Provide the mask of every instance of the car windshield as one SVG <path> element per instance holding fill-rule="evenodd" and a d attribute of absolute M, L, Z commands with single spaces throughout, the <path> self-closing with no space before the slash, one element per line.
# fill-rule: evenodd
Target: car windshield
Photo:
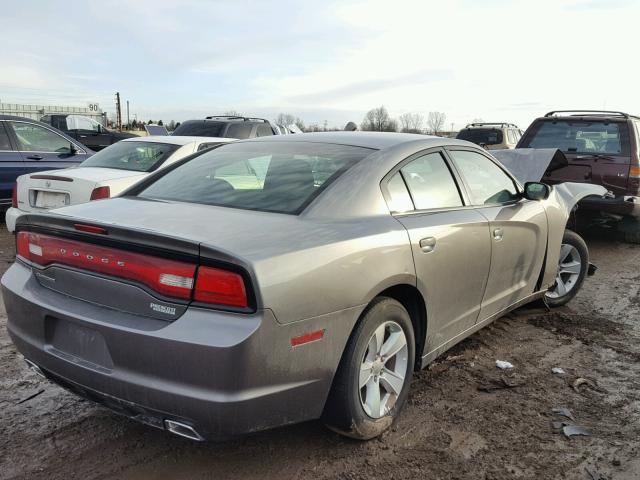
<path fill-rule="evenodd" d="M 591 121 L 569 121 L 556 120 L 541 122 L 540 126 L 528 136 L 520 147 L 525 148 L 557 148 L 566 153 L 625 155 L 630 151 L 628 129 L 624 123 L 617 122 Z"/>
<path fill-rule="evenodd" d="M 490 145 L 501 144 L 503 140 L 503 134 L 500 130 L 488 128 L 475 128 L 471 129 L 465 129 L 459 132 L 457 136 L 458 139 L 469 141 L 479 145 L 481 144 Z"/>
<path fill-rule="evenodd" d="M 83 162 L 80 167 L 97 167 L 110 168 L 141 172 L 150 172 L 161 166 L 159 165 L 181 146 L 172 144 L 140 141 L 122 141 L 112 145 L 97 153 Z"/>
<path fill-rule="evenodd" d="M 175 129 L 172 135 L 177 136 L 196 136 L 219 137 L 223 136 L 225 128 L 228 123 L 224 122 L 205 120 L 194 120 L 185 122 Z"/>
<path fill-rule="evenodd" d="M 225 145 L 204 153 L 170 171 L 139 193 L 139 197 L 216 205 L 234 208 L 293 214 L 298 214 L 326 187 L 351 166 L 374 151 L 370 148 L 306 142 L 245 142 Z"/>

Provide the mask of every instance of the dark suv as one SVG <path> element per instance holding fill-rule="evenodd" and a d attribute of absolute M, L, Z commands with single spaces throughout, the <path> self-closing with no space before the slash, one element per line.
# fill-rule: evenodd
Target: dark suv
<path fill-rule="evenodd" d="M 576 182 L 598 184 L 608 189 L 611 194 L 608 198 L 587 198 L 580 203 L 581 210 L 589 213 L 589 217 L 598 217 L 616 221 L 619 229 L 624 233 L 627 240 L 640 244 L 640 117 L 634 116 L 621 112 L 585 110 L 576 111 L 552 111 L 532 123 L 519 141 L 516 148 L 558 148 L 566 155 L 569 165 L 547 173 L 543 179 L 546 183 Z"/>
<path fill-rule="evenodd" d="M 268 120 L 257 118 L 250 118 L 238 116 L 209 116 L 202 120 L 190 120 L 183 122 L 180 126 L 175 129 L 172 135 L 183 136 L 194 136 L 217 137 L 244 139 L 266 136 L 275 135 L 279 133 L 270 123 Z"/>

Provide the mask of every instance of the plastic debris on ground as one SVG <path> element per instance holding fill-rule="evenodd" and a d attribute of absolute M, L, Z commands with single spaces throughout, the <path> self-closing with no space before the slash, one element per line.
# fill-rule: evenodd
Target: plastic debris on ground
<path fill-rule="evenodd" d="M 565 370 L 559 367 L 555 367 L 551 370 L 553 374 L 562 375 L 563 375 L 566 373 Z"/>
<path fill-rule="evenodd" d="M 512 364 L 509 362 L 508 361 L 496 360 L 496 366 L 501 369 L 510 369 L 514 368 L 513 364 Z"/>

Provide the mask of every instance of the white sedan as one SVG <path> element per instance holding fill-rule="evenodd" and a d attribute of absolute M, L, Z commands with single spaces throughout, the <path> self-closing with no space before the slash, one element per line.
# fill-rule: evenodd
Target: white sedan
<path fill-rule="evenodd" d="M 175 136 L 149 136 L 123 140 L 108 147 L 92 156 L 75 168 L 42 171 L 17 177 L 12 207 L 8 209 L 5 216 L 7 227 L 10 232 L 14 232 L 17 217 L 27 213 L 47 211 L 54 208 L 83 203 L 90 201 L 114 197 L 158 169 L 164 168 L 189 155 L 198 151 L 235 140 L 230 138 Z"/>

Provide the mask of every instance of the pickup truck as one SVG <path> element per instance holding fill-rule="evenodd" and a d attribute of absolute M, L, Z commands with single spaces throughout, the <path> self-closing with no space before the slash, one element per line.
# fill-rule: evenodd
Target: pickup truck
<path fill-rule="evenodd" d="M 135 137 L 135 135 L 129 133 L 112 131 L 107 129 L 98 122 L 88 117 L 71 114 L 50 114 L 42 117 L 41 121 L 48 124 L 72 137 L 93 151 L 98 151 L 112 144 L 124 139 Z"/>
<path fill-rule="evenodd" d="M 563 110 L 550 112 L 534 121 L 527 129 L 515 148 L 557 148 L 566 155 L 568 166 L 547 172 L 541 181 L 551 184 L 570 182 L 590 183 L 604 186 L 610 193 L 604 198 L 586 198 L 580 202 L 578 218 L 581 222 L 605 222 L 613 225 L 622 233 L 625 240 L 632 243 L 640 243 L 640 117 L 621 112 L 590 110 Z"/>

